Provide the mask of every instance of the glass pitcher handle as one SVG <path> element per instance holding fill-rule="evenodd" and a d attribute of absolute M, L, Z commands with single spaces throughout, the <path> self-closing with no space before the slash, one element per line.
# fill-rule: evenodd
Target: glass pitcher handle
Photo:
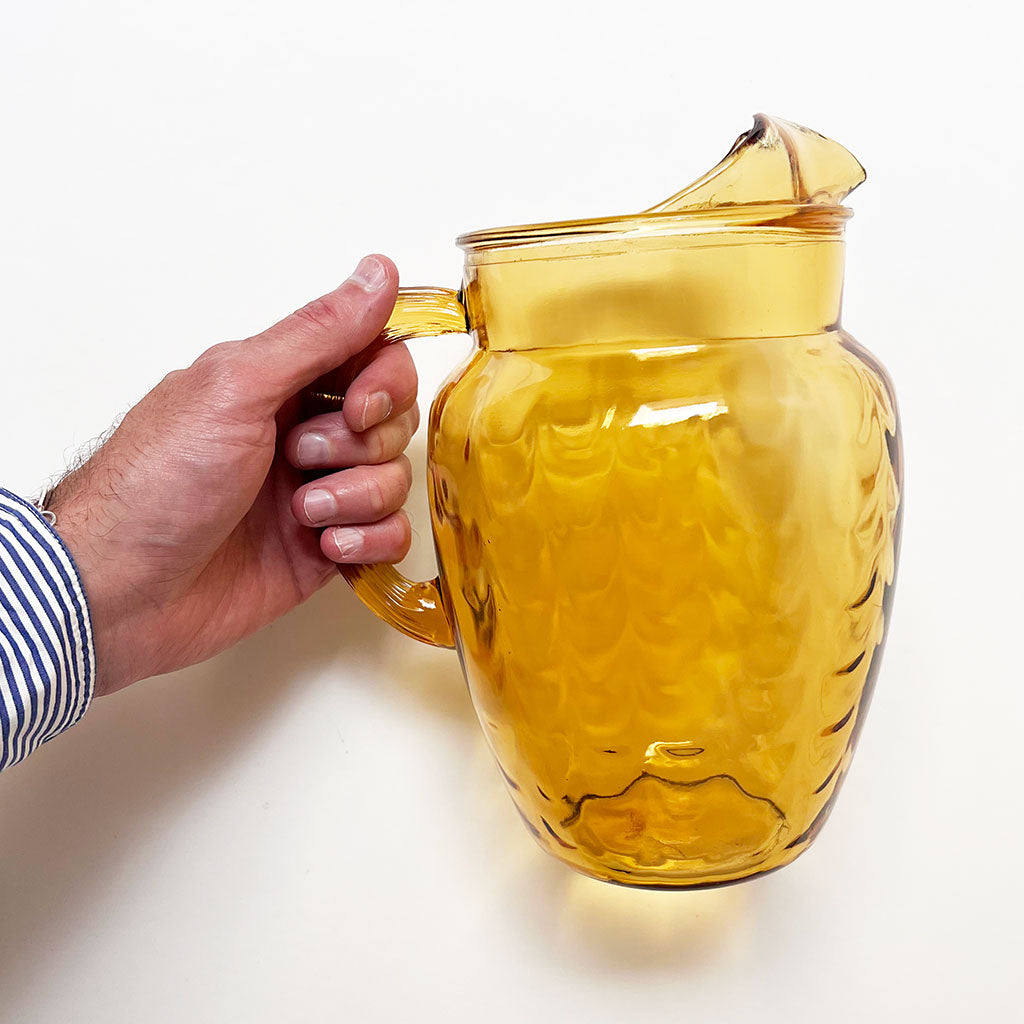
<path fill-rule="evenodd" d="M 391 564 L 340 564 L 338 568 L 362 602 L 381 619 L 407 635 L 434 646 L 453 648 L 454 640 L 450 615 L 443 602 L 438 577 L 426 582 L 410 581 Z M 457 293 L 449 288 L 400 288 L 393 312 L 381 335 L 370 348 L 370 355 L 384 345 L 415 338 L 468 332 L 466 315 Z M 324 391 L 309 391 L 305 396 L 304 415 L 333 411 L 340 407 L 342 398 Z"/>

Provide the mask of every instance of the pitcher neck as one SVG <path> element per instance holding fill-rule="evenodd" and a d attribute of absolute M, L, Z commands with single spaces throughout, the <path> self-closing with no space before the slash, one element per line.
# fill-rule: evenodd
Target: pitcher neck
<path fill-rule="evenodd" d="M 839 325 L 845 253 L 842 237 L 780 237 L 761 232 L 720 239 L 642 239 L 607 245 L 591 244 L 586 252 L 543 250 L 516 253 L 517 259 L 486 259 L 467 254 L 465 296 L 468 319 L 482 346 L 494 350 L 519 350 L 617 342 L 643 344 L 766 338 L 817 334 Z"/>

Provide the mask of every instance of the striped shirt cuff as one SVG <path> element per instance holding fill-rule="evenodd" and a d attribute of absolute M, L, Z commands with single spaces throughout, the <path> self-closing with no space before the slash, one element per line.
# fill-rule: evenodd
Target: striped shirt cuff
<path fill-rule="evenodd" d="M 79 575 L 67 548 L 43 515 L 31 504 L 0 487 L 0 770 L 14 765 L 42 744 L 76 723 L 82 717 L 92 696 L 95 670 L 95 654 L 89 609 Z"/>

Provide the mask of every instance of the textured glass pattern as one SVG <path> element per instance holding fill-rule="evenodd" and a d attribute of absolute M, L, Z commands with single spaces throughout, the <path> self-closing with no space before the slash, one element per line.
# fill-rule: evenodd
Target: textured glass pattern
<path fill-rule="evenodd" d="M 894 462 L 896 415 L 887 382 L 843 333 L 834 331 L 812 336 L 633 348 L 613 345 L 519 352 L 480 352 L 434 406 L 432 484 L 438 551 L 473 701 L 514 800 L 532 833 L 549 851 L 590 874 L 627 882 L 668 885 L 721 882 L 785 864 L 799 853 L 824 819 L 845 773 L 867 701 L 884 631 L 886 595 L 894 577 L 899 484 Z"/>
<path fill-rule="evenodd" d="M 404 288 L 384 339 L 470 330 L 477 347 L 433 401 L 429 427 L 429 481 L 439 578 L 413 584 L 388 565 L 343 567 L 356 592 L 378 615 L 417 639 L 458 650 L 479 719 L 516 806 L 531 833 L 548 852 L 589 875 L 623 884 L 672 887 L 722 884 L 782 866 L 806 848 L 828 815 L 850 763 L 878 671 L 894 583 L 899 539 L 902 463 L 896 400 L 885 370 L 839 326 L 847 210 L 836 204 L 865 177 L 860 165 L 845 149 L 806 128 L 760 115 L 715 169 L 644 215 L 480 231 L 459 239 L 467 258 L 462 292 Z"/>

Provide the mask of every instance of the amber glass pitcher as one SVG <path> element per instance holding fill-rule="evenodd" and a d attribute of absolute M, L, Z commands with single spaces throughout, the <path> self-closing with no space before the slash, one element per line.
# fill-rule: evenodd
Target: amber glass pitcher
<path fill-rule="evenodd" d="M 461 290 L 402 289 L 386 339 L 468 331 L 476 348 L 437 393 L 429 418 L 429 498 L 440 575 L 415 584 L 387 565 L 343 569 L 359 597 L 385 620 L 422 642 L 457 648 L 481 726 L 527 829 L 549 853 L 588 875 L 633 886 L 683 887 L 721 884 L 777 868 L 801 854 L 826 819 L 850 762 L 879 665 L 895 574 L 901 489 L 900 446 L 893 389 L 882 367 L 839 326 L 847 210 L 837 201 L 864 176 L 857 163 L 829 164 L 836 143 L 762 117 L 715 170 L 666 204 L 640 215 L 486 231 L 460 237 L 466 269 Z"/>

